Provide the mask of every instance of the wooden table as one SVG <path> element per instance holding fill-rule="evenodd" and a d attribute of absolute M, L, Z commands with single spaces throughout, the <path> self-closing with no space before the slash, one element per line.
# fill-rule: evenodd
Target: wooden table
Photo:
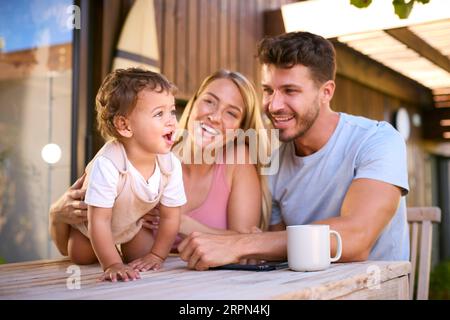
<path fill-rule="evenodd" d="M 392 262 L 376 261 L 335 264 L 325 271 L 304 273 L 291 271 L 287 269 L 266 272 L 215 270 L 201 272 L 188 270 L 185 263 L 177 257 L 169 257 L 162 270 L 141 273 L 142 280 L 124 283 L 97 282 L 101 272 L 99 265 L 75 266 L 68 260 L 52 260 L 0 265 L 0 299 L 159 299 L 170 300 L 175 299 L 208 300 L 215 299 L 226 300 L 247 299 L 251 300 L 258 299 L 408 299 L 408 276 L 410 269 L 410 262 Z M 80 271 L 79 289 L 76 288 L 77 270 Z"/>

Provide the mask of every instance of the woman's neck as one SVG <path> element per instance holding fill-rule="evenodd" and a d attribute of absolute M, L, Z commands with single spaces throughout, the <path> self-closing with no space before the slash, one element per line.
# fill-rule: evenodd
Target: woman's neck
<path fill-rule="evenodd" d="M 189 176 L 196 175 L 202 175 L 202 176 L 206 175 L 210 172 L 214 165 L 215 164 L 206 164 L 202 163 L 204 164 L 182 164 L 182 168 L 185 173 Z"/>

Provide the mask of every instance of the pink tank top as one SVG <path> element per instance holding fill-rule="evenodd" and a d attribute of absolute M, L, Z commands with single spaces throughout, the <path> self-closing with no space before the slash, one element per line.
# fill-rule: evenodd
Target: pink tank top
<path fill-rule="evenodd" d="M 197 208 L 187 213 L 186 214 L 196 220 L 210 227 L 221 229 L 227 229 L 228 225 L 227 220 L 227 209 L 230 190 L 226 178 L 226 164 L 216 164 L 214 167 L 213 177 L 211 186 L 205 201 Z"/>
<path fill-rule="evenodd" d="M 199 207 L 185 214 L 187 215 L 203 224 L 213 228 L 222 229 L 228 229 L 227 213 L 228 201 L 230 193 L 230 189 L 226 180 L 226 164 L 215 164 L 214 169 L 211 187 L 205 200 Z M 179 235 L 173 247 L 174 250 L 182 240 L 182 239 Z"/>

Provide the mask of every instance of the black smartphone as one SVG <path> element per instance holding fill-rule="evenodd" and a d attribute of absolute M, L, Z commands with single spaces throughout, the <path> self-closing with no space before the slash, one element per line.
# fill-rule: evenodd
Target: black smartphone
<path fill-rule="evenodd" d="M 256 264 L 229 264 L 216 267 L 210 268 L 210 270 L 233 270 L 256 271 L 269 271 L 287 268 L 288 266 L 288 262 L 286 261 L 269 261 L 271 262 L 267 262 Z"/>

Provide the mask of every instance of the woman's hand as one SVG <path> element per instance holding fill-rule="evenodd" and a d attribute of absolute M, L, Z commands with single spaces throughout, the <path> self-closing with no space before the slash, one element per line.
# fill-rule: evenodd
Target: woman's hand
<path fill-rule="evenodd" d="M 85 178 L 85 174 L 83 174 L 50 208 L 50 215 L 52 219 L 53 223 L 57 223 L 74 224 L 85 222 L 87 219 L 87 205 L 83 200 L 85 195 L 86 189 L 81 189 Z"/>
<path fill-rule="evenodd" d="M 151 230 L 157 230 L 159 226 L 160 216 L 160 214 L 159 205 L 155 207 L 146 214 L 143 217 L 143 227 L 144 227 Z"/>
<path fill-rule="evenodd" d="M 100 281 L 106 281 L 117 282 L 117 280 L 121 280 L 125 282 L 132 280 L 140 279 L 140 277 L 139 272 L 135 270 L 131 267 L 122 263 L 116 263 L 106 268 L 103 274 L 100 279 Z"/>
<path fill-rule="evenodd" d="M 134 269 L 139 271 L 158 270 L 160 269 L 164 261 L 162 258 L 151 252 L 150 253 L 143 257 L 135 260 L 128 264 Z"/>

